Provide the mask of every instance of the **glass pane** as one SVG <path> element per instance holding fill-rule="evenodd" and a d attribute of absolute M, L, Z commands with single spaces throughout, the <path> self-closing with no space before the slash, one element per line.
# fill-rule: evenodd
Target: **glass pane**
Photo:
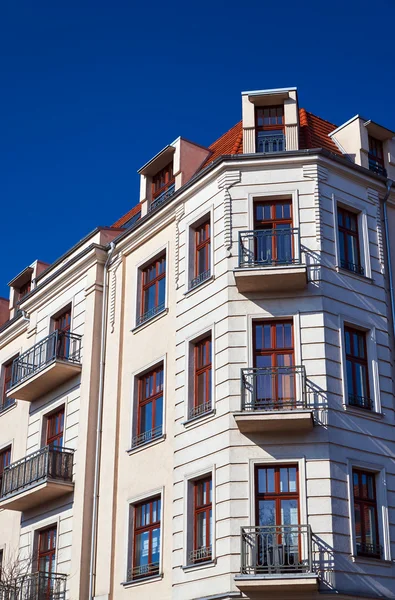
<path fill-rule="evenodd" d="M 276 260 L 281 263 L 288 263 L 292 262 L 292 235 L 289 224 L 282 226 L 277 226 L 275 230 L 276 234 L 275 236 L 276 252 Z"/>
<path fill-rule="evenodd" d="M 280 492 L 289 492 L 288 479 L 288 469 L 286 468 L 280 468 Z"/>
<path fill-rule="evenodd" d="M 346 362 L 347 380 L 348 394 L 352 395 L 356 395 L 356 392 L 354 388 L 353 377 L 352 372 L 353 374 L 353 366 L 351 362 L 352 361 L 347 360 Z"/>
<path fill-rule="evenodd" d="M 259 262 L 266 263 L 271 263 L 273 258 L 273 230 L 271 227 L 268 229 L 260 230 L 256 232 L 255 253 L 255 260 Z"/>
<path fill-rule="evenodd" d="M 260 500 L 258 504 L 258 526 L 266 526 L 275 525 L 276 523 L 275 500 Z"/>
<path fill-rule="evenodd" d="M 275 490 L 275 472 L 274 468 L 268 468 L 267 471 L 267 489 L 268 493 L 274 492 Z"/>
<path fill-rule="evenodd" d="M 354 504 L 355 527 L 355 531 L 356 543 L 359 544 L 362 542 L 362 537 L 361 516 L 361 512 L 359 504 Z"/>
<path fill-rule="evenodd" d="M 368 475 L 367 481 L 368 487 L 368 491 L 367 489 L 369 499 L 373 499 L 375 498 L 374 489 L 374 476 L 372 475 Z"/>
<path fill-rule="evenodd" d="M 297 490 L 297 471 L 296 467 L 291 467 L 288 469 L 289 477 L 289 491 L 292 492 L 296 492 Z"/>
<path fill-rule="evenodd" d="M 198 251 L 197 270 L 197 275 L 199 275 L 203 273 L 207 270 L 208 270 L 208 266 L 206 263 L 206 253 L 207 251 L 205 246 Z"/>
<path fill-rule="evenodd" d="M 144 313 L 147 312 L 155 307 L 155 285 L 151 285 L 145 292 L 144 297 Z"/>
<path fill-rule="evenodd" d="M 160 529 L 159 527 L 153 530 L 152 531 L 152 563 L 159 563 L 160 543 Z"/>
<path fill-rule="evenodd" d="M 370 506 L 365 506 L 364 514 L 365 520 L 365 535 L 366 543 L 374 545 L 377 544 L 376 532 L 375 513 L 374 507 Z"/>
<path fill-rule="evenodd" d="M 196 533 L 197 539 L 197 546 L 198 548 L 205 547 L 207 542 L 206 537 L 206 529 L 207 525 L 206 518 L 207 520 L 206 513 L 204 512 L 197 514 L 196 525 L 197 529 Z"/>
<path fill-rule="evenodd" d="M 359 495 L 359 480 L 358 473 L 354 472 L 353 473 L 353 491 L 354 497 L 358 497 Z"/>
<path fill-rule="evenodd" d="M 161 396 L 156 399 L 155 404 L 155 419 L 154 428 L 158 428 L 158 427 L 162 426 L 163 410 L 163 396 Z"/>
<path fill-rule="evenodd" d="M 345 241 L 345 236 L 344 232 L 340 231 L 339 232 L 339 243 L 340 257 L 341 261 L 346 261 Z"/>
<path fill-rule="evenodd" d="M 159 281 L 158 286 L 159 290 L 158 291 L 158 306 L 164 306 L 165 300 L 165 292 L 166 280 L 166 276 Z"/>
<path fill-rule="evenodd" d="M 367 374 L 365 365 L 356 364 L 355 363 L 356 383 L 356 391 L 357 395 L 366 398 L 368 397 L 367 384 Z"/>
<path fill-rule="evenodd" d="M 351 354 L 351 339 L 350 332 L 347 330 L 345 330 L 345 338 L 346 352 L 347 354 Z"/>
<path fill-rule="evenodd" d="M 149 556 L 149 532 L 143 532 L 135 535 L 135 566 L 140 566 L 148 564 Z"/>
<path fill-rule="evenodd" d="M 266 469 L 258 469 L 258 493 L 265 493 L 266 491 Z"/>
<path fill-rule="evenodd" d="M 298 524 L 298 501 L 295 499 L 292 500 L 288 499 L 286 500 L 281 500 L 281 524 L 284 525 L 294 524 Z"/>
<path fill-rule="evenodd" d="M 206 371 L 197 376 L 197 403 L 199 406 L 203 404 L 207 401 L 206 396 L 206 387 L 207 377 L 207 373 Z"/>
<path fill-rule="evenodd" d="M 148 403 L 140 407 L 140 429 L 139 433 L 143 433 L 152 430 L 153 410 L 153 406 L 152 402 L 148 402 Z"/>

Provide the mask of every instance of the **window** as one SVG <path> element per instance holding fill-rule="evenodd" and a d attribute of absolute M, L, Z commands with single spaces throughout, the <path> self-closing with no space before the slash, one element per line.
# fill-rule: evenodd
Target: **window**
<path fill-rule="evenodd" d="M 193 521 L 194 525 L 193 538 L 193 549 L 190 553 L 189 558 L 189 563 L 197 563 L 212 560 L 212 477 L 211 475 L 193 482 Z"/>
<path fill-rule="evenodd" d="M 210 238 L 210 220 L 208 219 L 200 225 L 196 227 L 194 231 L 195 241 L 195 255 L 194 274 L 194 278 L 192 279 L 190 287 L 193 288 L 209 278 L 211 273 L 210 268 L 211 239 Z"/>
<path fill-rule="evenodd" d="M 17 357 L 17 356 L 12 359 L 3 365 L 2 370 L 2 383 L 0 399 L 0 413 L 7 408 L 12 405 L 15 401 L 15 399 L 7 398 L 7 392 L 11 386 L 12 380 L 12 368 L 13 362 Z"/>
<path fill-rule="evenodd" d="M 271 106 L 269 107 L 260 107 L 256 108 L 255 113 L 256 139 L 256 152 L 279 152 L 285 150 L 284 121 L 284 106 Z"/>
<path fill-rule="evenodd" d="M 299 523 L 299 494 L 298 471 L 297 465 L 283 465 L 270 467 L 257 467 L 255 474 L 256 503 L 255 510 L 255 522 L 259 532 L 257 544 L 257 562 L 262 571 L 268 570 L 273 573 L 296 569 L 302 564 L 301 547 L 303 543 L 301 538 L 304 534 Z"/>
<path fill-rule="evenodd" d="M 0 451 L 0 493 L 2 486 L 4 469 L 10 464 L 11 460 L 11 447 L 8 447 Z"/>
<path fill-rule="evenodd" d="M 366 333 L 356 329 L 346 326 L 344 329 L 345 340 L 346 360 L 347 385 L 348 399 L 349 404 L 369 410 L 373 410 L 373 404 L 369 392 L 369 381 L 366 342 Z"/>
<path fill-rule="evenodd" d="M 212 343 L 211 334 L 194 344 L 193 351 L 194 373 L 194 378 L 193 405 L 190 411 L 189 418 L 194 418 L 211 411 L 212 407 Z"/>
<path fill-rule="evenodd" d="M 64 444 L 64 407 L 62 407 L 55 412 L 47 416 L 46 440 L 46 444 L 52 448 L 62 448 Z"/>
<path fill-rule="evenodd" d="M 338 229 L 340 252 L 340 266 L 343 268 L 358 274 L 364 275 L 364 269 L 361 265 L 359 244 L 358 221 L 358 215 L 338 206 L 337 212 L 338 216 Z"/>
<path fill-rule="evenodd" d="M 40 596 L 40 600 L 52 600 L 56 594 L 55 588 L 55 581 L 52 576 L 56 571 L 56 550 L 57 530 L 56 526 L 52 526 L 38 532 L 37 551 L 37 569 L 40 573 L 39 586 Z"/>
<path fill-rule="evenodd" d="M 265 201 L 258 201 L 254 203 L 254 239 L 249 242 L 254 244 L 248 250 L 253 253 L 255 263 L 259 265 L 269 265 L 267 266 L 289 264 L 294 262 L 293 242 L 294 232 L 292 225 L 292 203 L 290 199 L 289 200 Z"/>
<path fill-rule="evenodd" d="M 21 286 L 19 287 L 18 292 L 18 301 L 22 300 L 30 291 L 31 289 L 31 281 L 29 280 Z"/>
<path fill-rule="evenodd" d="M 296 407 L 296 378 L 299 372 L 294 365 L 293 328 L 292 321 L 257 321 L 253 325 L 254 361 L 252 403 L 251 410 L 278 410 Z"/>
<path fill-rule="evenodd" d="M 154 176 L 153 175 L 152 182 L 152 200 L 150 210 L 158 206 L 174 193 L 175 189 L 175 180 L 173 172 L 173 163 L 171 162 Z"/>
<path fill-rule="evenodd" d="M 384 164 L 384 157 L 383 142 L 371 136 L 369 136 L 369 151 L 368 155 L 369 165 L 369 169 L 381 175 L 386 176 L 386 170 Z"/>
<path fill-rule="evenodd" d="M 56 348 L 56 357 L 62 359 L 68 359 L 72 353 L 71 350 L 71 338 L 70 334 L 71 324 L 71 307 L 69 306 L 62 312 L 52 319 L 53 325 L 53 330 L 57 332 L 55 340 Z"/>
<path fill-rule="evenodd" d="M 368 556 L 377 558 L 381 558 L 381 547 L 379 543 L 377 506 L 375 477 L 374 473 L 363 471 L 355 468 L 352 473 L 353 479 L 354 511 L 356 544 L 357 554 L 363 556 Z"/>
<path fill-rule="evenodd" d="M 141 297 L 140 314 L 137 320 L 137 325 L 142 324 L 160 312 L 165 308 L 166 269 L 166 257 L 163 255 L 156 259 L 141 271 Z"/>
<path fill-rule="evenodd" d="M 131 506 L 133 525 L 131 566 L 128 570 L 128 581 L 159 575 L 160 557 L 161 512 L 161 498 L 157 497 Z"/>
<path fill-rule="evenodd" d="M 163 430 L 163 384 L 164 380 L 163 363 L 161 365 L 138 378 L 137 435 L 133 438 L 132 447 L 140 446 L 162 436 Z"/>

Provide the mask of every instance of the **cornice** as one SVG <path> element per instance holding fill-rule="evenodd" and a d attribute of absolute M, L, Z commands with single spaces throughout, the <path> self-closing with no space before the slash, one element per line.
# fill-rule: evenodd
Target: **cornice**
<path fill-rule="evenodd" d="M 6 346 L 13 340 L 18 337 L 22 334 L 25 333 L 29 325 L 29 321 L 25 319 L 21 316 L 20 318 L 11 323 L 5 330 L 0 333 L 0 349 Z"/>

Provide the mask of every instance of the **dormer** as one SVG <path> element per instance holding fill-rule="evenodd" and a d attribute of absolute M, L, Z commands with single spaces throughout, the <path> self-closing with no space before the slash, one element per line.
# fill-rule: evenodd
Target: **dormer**
<path fill-rule="evenodd" d="M 157 208 L 169 198 L 188 181 L 196 172 L 210 154 L 210 150 L 180 137 L 171 144 L 167 146 L 139 170 L 140 178 L 140 194 L 141 212 L 142 216 Z"/>
<path fill-rule="evenodd" d="M 343 153 L 347 155 L 353 162 L 374 172 L 380 175 L 395 179 L 395 133 L 388 129 L 370 120 L 367 120 L 357 115 L 339 127 L 329 134 L 332 139 Z"/>
<path fill-rule="evenodd" d="M 282 152 L 286 150 L 299 150 L 299 115 L 297 93 L 297 88 L 282 88 L 277 89 L 243 92 L 242 97 L 243 153 L 263 153 Z"/>
<path fill-rule="evenodd" d="M 20 273 L 8 284 L 10 288 L 10 300 L 9 304 L 10 314 L 10 318 L 14 317 L 20 304 L 34 287 L 35 283 L 35 278 L 48 267 L 48 264 L 37 260 L 26 268 Z"/>

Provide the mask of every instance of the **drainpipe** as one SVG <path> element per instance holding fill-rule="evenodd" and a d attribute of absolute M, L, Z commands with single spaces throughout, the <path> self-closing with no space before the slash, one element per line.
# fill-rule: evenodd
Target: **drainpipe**
<path fill-rule="evenodd" d="M 100 361 L 99 374 L 99 381 L 98 404 L 97 422 L 95 456 L 94 477 L 94 489 L 92 513 L 92 525 L 91 536 L 90 559 L 89 588 L 89 599 L 93 600 L 94 596 L 96 554 L 97 532 L 98 510 L 100 471 L 101 438 L 102 430 L 103 407 L 104 389 L 105 357 L 106 336 L 108 289 L 108 269 L 115 247 L 115 242 L 110 242 L 110 250 L 104 267 L 103 278 L 103 293 L 102 304 L 101 327 Z"/>
<path fill-rule="evenodd" d="M 388 222 L 387 209 L 387 201 L 390 194 L 393 183 L 392 179 L 387 179 L 387 191 L 383 199 L 383 205 L 384 223 L 386 243 L 386 247 L 387 261 L 389 276 L 389 291 L 390 295 L 391 311 L 393 334 L 393 338 L 395 341 L 395 307 L 394 290 L 392 268 L 391 260 L 390 243 Z"/>
<path fill-rule="evenodd" d="M 28 316 L 26 311 L 25 310 L 21 310 L 21 315 L 23 320 L 30 322 L 30 317 Z"/>

